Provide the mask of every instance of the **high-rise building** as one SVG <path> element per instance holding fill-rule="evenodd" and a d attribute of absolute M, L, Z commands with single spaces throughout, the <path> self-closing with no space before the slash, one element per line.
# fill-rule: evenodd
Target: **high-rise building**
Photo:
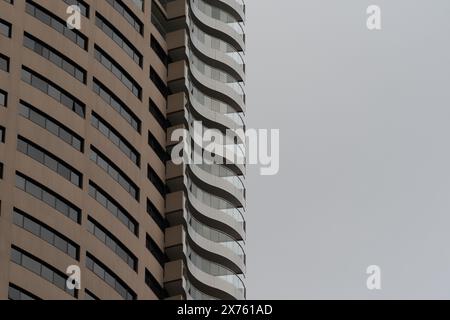
<path fill-rule="evenodd" d="M 243 30 L 245 4 L 240 0 L 0 0 L 0 299 L 245 299 L 245 161 L 229 161 L 230 157 L 245 160 L 244 136 L 236 133 L 245 130 L 244 56 L 245 36 Z M 172 134 L 178 129 L 186 129 L 185 144 L 193 147 L 192 158 L 205 158 L 211 150 L 194 135 L 198 127 L 203 131 L 213 129 L 224 134 L 224 153 L 213 151 L 214 163 L 206 162 L 175 164 L 169 157 L 180 141 L 172 141 Z M 77 13 L 71 5 L 79 6 L 80 28 L 70 29 L 67 20 L 75 24 Z M 68 275 L 73 271 L 70 280 L 79 279 L 80 289 L 67 287 Z"/>

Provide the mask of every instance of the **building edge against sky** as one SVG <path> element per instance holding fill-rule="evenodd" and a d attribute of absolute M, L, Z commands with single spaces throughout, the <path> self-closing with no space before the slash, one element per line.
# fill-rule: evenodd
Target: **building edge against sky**
<path fill-rule="evenodd" d="M 194 164 L 174 165 L 168 157 L 175 143 L 169 139 L 175 129 L 184 128 L 192 132 L 193 121 L 201 121 L 204 127 L 222 131 L 244 129 L 245 97 L 245 35 L 243 30 L 245 6 L 242 0 L 176 0 L 172 1 L 108 0 L 0 0 L 0 287 L 0 299 L 246 299 L 245 278 L 245 165 L 236 164 L 218 165 Z M 80 30 L 69 30 L 65 24 L 67 5 L 78 4 L 82 14 Z M 67 269 L 72 264 L 81 268 L 81 287 L 78 291 L 66 288 Z M 245 157 L 244 143 L 236 135 L 226 140 Z"/>

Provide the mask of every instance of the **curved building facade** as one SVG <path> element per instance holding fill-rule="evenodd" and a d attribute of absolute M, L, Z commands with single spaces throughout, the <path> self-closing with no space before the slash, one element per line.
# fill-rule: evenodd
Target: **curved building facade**
<path fill-rule="evenodd" d="M 188 132 L 187 137 L 191 152 L 182 166 L 169 162 L 167 168 L 167 185 L 170 192 L 167 197 L 166 216 L 171 226 L 166 230 L 166 251 L 171 262 L 166 264 L 165 285 L 170 295 L 182 295 L 190 299 L 246 299 L 245 274 L 246 261 L 245 246 L 245 140 L 241 133 L 245 131 L 244 115 L 245 111 L 245 65 L 244 61 L 245 39 L 243 28 L 245 7 L 241 0 L 189 0 L 169 2 L 167 8 L 170 19 L 170 33 L 166 34 L 170 62 L 168 66 L 168 86 L 171 93 L 168 98 L 168 119 L 171 125 L 168 131 L 168 151 L 172 149 L 175 142 L 170 139 L 176 129 L 184 128 Z M 209 129 L 215 130 L 223 135 L 222 143 L 215 144 L 222 153 L 215 151 L 213 162 L 194 160 L 205 159 L 208 152 L 207 146 L 195 137 Z"/>
<path fill-rule="evenodd" d="M 245 7 L 241 0 L 0 0 L 0 299 L 245 299 L 245 162 L 174 165 L 169 156 L 177 141 L 170 140 L 173 130 L 185 128 L 198 157 L 205 157 L 205 147 L 193 137 L 198 122 L 203 130 L 214 129 L 225 134 L 224 147 L 232 150 L 241 159 L 245 159 L 244 138 L 236 132 L 245 131 L 245 65 L 244 61 L 245 37 L 243 30 Z M 80 8 L 80 29 L 70 29 L 65 21 L 73 12 L 67 10 L 72 4 Z M 68 271 L 79 268 L 79 288 L 67 288 Z M 226 159 L 229 153 L 215 156 Z"/>

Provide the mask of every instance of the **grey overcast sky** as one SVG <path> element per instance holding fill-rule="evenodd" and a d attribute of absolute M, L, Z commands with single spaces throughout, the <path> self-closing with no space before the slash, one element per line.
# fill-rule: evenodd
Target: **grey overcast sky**
<path fill-rule="evenodd" d="M 247 286 L 249 299 L 376 298 L 450 298 L 450 4 L 448 0 L 247 0 L 247 64 L 248 126 L 252 128 L 279 128 L 281 133 L 281 169 L 278 175 L 271 177 L 260 177 L 257 167 L 249 167 L 248 188 Z M 366 8 L 372 4 L 380 5 L 382 12 L 382 30 L 373 32 L 366 29 Z M 382 269 L 382 291 L 373 292 L 366 289 L 366 267 L 375 264 Z"/>

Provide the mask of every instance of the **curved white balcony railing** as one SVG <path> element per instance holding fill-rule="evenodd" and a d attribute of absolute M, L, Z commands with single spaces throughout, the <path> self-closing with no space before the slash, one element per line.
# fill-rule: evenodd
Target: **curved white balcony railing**
<path fill-rule="evenodd" d="M 244 51 L 245 45 L 245 39 L 242 26 L 238 24 L 237 26 L 234 24 L 230 25 L 220 20 L 213 18 L 209 15 L 200 10 L 196 4 L 197 0 L 190 0 L 190 7 L 192 12 L 195 17 L 204 27 L 208 28 L 228 42 L 231 41 L 233 45 L 237 47 L 240 51 Z M 237 27 L 237 30 L 234 29 Z"/>
<path fill-rule="evenodd" d="M 228 56 L 235 61 L 235 63 L 243 67 L 245 65 L 245 61 L 243 56 L 243 52 L 240 52 L 229 43 L 221 39 L 207 33 L 202 30 L 189 18 L 188 21 L 190 32 L 191 37 L 195 39 L 200 43 L 201 43 L 208 48 L 218 51 Z"/>
<path fill-rule="evenodd" d="M 244 211 L 241 209 L 236 207 L 229 202 L 204 190 L 200 188 L 188 178 L 188 189 L 193 196 L 204 205 L 216 210 L 233 218 L 237 222 L 241 224 L 245 224 Z"/>
<path fill-rule="evenodd" d="M 246 8 L 245 4 L 243 0 L 217 0 L 219 1 L 223 3 L 224 3 L 231 8 L 240 16 L 240 20 L 243 21 L 244 21 L 245 17 L 245 12 Z"/>
<path fill-rule="evenodd" d="M 211 91 L 211 93 L 218 97 L 223 101 L 234 106 L 234 108 L 241 112 L 245 112 L 245 107 L 244 96 L 239 93 L 231 87 L 222 83 L 222 82 L 214 80 L 202 74 L 196 67 L 191 64 L 190 73 L 197 83 Z"/>
<path fill-rule="evenodd" d="M 238 213 L 234 214 L 228 214 L 221 211 L 217 209 L 213 208 L 202 202 L 202 199 L 198 199 L 192 192 L 188 191 L 187 194 L 187 198 L 192 208 L 199 214 L 207 218 L 226 226 L 231 234 L 237 239 L 245 240 L 245 223 L 242 216 Z"/>
<path fill-rule="evenodd" d="M 200 268 L 195 265 L 188 257 L 186 261 L 188 273 L 188 278 L 193 277 L 190 281 L 194 280 L 202 285 L 202 292 L 208 292 L 209 296 L 216 295 L 223 299 L 231 300 L 229 299 L 244 300 L 245 298 L 245 290 L 239 289 L 229 282 L 214 276 L 204 271 Z M 218 295 L 218 291 L 223 293 Z M 227 297 L 225 299 L 224 293 Z"/>
<path fill-rule="evenodd" d="M 241 81 L 243 81 L 245 77 L 244 65 L 242 61 L 239 59 L 240 55 L 236 52 L 232 53 L 224 52 L 214 47 L 206 45 L 206 41 L 204 42 L 200 41 L 199 37 L 197 37 L 191 28 L 190 45 L 202 55 L 212 60 L 217 64 L 221 66 L 221 68 L 226 69 L 233 73 L 233 76 Z"/>
<path fill-rule="evenodd" d="M 193 51 L 189 49 L 189 53 L 191 65 L 190 66 L 195 68 L 199 73 L 213 81 L 221 84 L 222 85 L 227 86 L 235 91 L 235 93 L 243 99 L 245 95 L 245 92 L 243 86 L 243 82 L 238 81 L 228 73 L 223 71 L 208 64 L 197 57 Z"/>
<path fill-rule="evenodd" d="M 229 119 L 234 122 L 233 129 L 245 129 L 245 122 L 241 113 L 236 112 L 232 107 L 225 103 L 207 95 L 202 92 L 189 80 L 188 84 L 190 89 L 189 92 L 190 92 L 189 96 L 191 103 L 196 103 L 201 106 L 209 110 L 214 113 L 219 117 L 223 116 Z"/>
<path fill-rule="evenodd" d="M 246 148 L 244 144 L 230 144 L 208 143 L 209 147 L 214 146 L 214 152 L 216 157 L 220 157 L 223 159 L 223 163 L 231 164 L 235 165 L 239 169 L 242 174 L 245 174 L 246 158 Z M 188 128 L 190 137 L 194 137 L 196 128 L 195 128 L 195 123 L 192 115 L 189 111 L 186 116 L 186 120 L 188 121 Z M 198 144 L 197 141 L 193 140 L 196 146 L 200 147 L 202 150 L 205 146 L 203 144 Z M 206 130 L 207 128 L 202 127 L 202 130 Z"/>
<path fill-rule="evenodd" d="M 238 242 L 225 233 L 219 230 L 210 227 L 200 222 L 196 219 L 190 214 L 188 214 L 188 222 L 195 232 L 204 238 L 210 241 L 218 244 L 231 251 L 241 259 L 245 264 L 245 253 L 243 247 L 243 241 Z"/>
<path fill-rule="evenodd" d="M 218 300 L 218 299 L 205 293 L 198 289 L 187 279 L 186 282 L 186 289 L 188 296 L 190 299 L 188 297 L 188 300 L 194 300 L 209 301 Z"/>
<path fill-rule="evenodd" d="M 201 165 L 196 165 L 204 171 L 209 173 L 210 174 L 229 182 L 234 185 L 237 189 L 242 190 L 246 189 L 243 181 L 243 177 L 237 176 L 234 172 L 229 169 L 228 169 L 222 165 L 218 165 L 200 164 Z"/>
<path fill-rule="evenodd" d="M 244 207 L 246 203 L 245 202 L 245 197 L 244 190 L 236 188 L 235 186 L 228 182 L 207 172 L 202 170 L 198 165 L 190 165 L 189 168 L 192 173 L 200 182 L 209 186 L 208 188 L 215 188 L 218 190 L 212 192 L 217 193 L 221 192 L 217 196 L 221 196 L 225 197 L 231 201 L 236 207 Z"/>
<path fill-rule="evenodd" d="M 221 113 L 212 110 L 204 105 L 200 104 L 198 100 L 194 98 L 192 94 L 190 94 L 190 105 L 194 110 L 198 114 L 202 117 L 216 124 L 212 126 L 219 128 L 223 127 L 227 129 L 225 130 L 230 130 L 234 132 L 239 129 L 244 129 L 237 123 L 236 123 L 234 119 L 228 117 Z"/>
<path fill-rule="evenodd" d="M 199 255 L 187 245 L 187 258 L 190 263 L 198 269 L 202 273 L 197 273 L 199 276 L 195 278 L 200 281 L 207 278 L 212 277 L 211 282 L 215 284 L 215 288 L 219 289 L 232 294 L 235 298 L 240 299 L 245 298 L 245 294 L 246 288 L 243 279 L 238 275 L 232 271 L 219 264 L 210 261 L 204 258 Z M 221 281 L 225 282 L 232 288 L 232 292 L 224 286 L 218 285 Z M 188 262 L 188 269 L 190 266 L 190 271 L 193 271 L 191 266 Z"/>
<path fill-rule="evenodd" d="M 188 224 L 187 227 L 187 234 L 191 244 L 193 248 L 197 248 L 202 251 L 205 255 L 205 259 L 209 260 L 214 263 L 221 265 L 225 268 L 235 273 L 240 274 L 245 274 L 245 256 L 240 256 L 228 248 L 206 238 L 201 235 Z"/>
<path fill-rule="evenodd" d="M 229 13 L 222 9 L 218 7 L 213 6 L 203 0 L 193 0 L 198 9 L 206 15 L 216 20 L 226 24 L 230 26 L 234 30 L 238 33 L 243 36 L 244 32 L 243 23 L 236 20 L 234 16 L 230 15 Z M 228 4 L 233 3 L 225 0 L 221 2 Z"/>

